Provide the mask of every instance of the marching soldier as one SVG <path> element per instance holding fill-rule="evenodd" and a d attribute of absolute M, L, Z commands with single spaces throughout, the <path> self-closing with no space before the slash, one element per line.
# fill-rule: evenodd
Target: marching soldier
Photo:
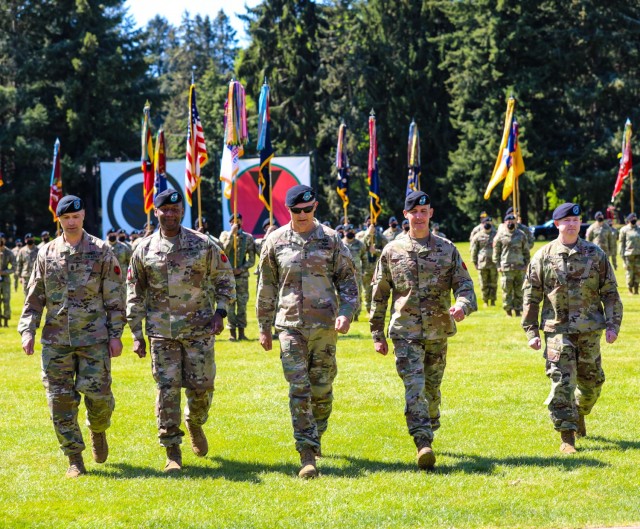
<path fill-rule="evenodd" d="M 497 232 L 492 223 L 492 218 L 488 216 L 484 218 L 483 228 L 481 232 L 476 233 L 471 242 L 471 258 L 476 269 L 479 270 L 479 277 L 484 307 L 488 307 L 488 304 L 494 307 L 497 295 L 497 285 L 498 273 L 496 265 L 493 261 L 493 242 Z"/>
<path fill-rule="evenodd" d="M 8 327 L 8 321 L 11 317 L 11 307 L 10 303 L 11 297 L 11 279 L 16 270 L 16 261 L 13 253 L 10 249 L 6 247 L 6 241 L 5 234 L 0 232 L 0 317 L 5 327 Z"/>
<path fill-rule="evenodd" d="M 118 260 L 122 268 L 126 270 L 128 267 L 132 253 L 131 247 L 125 242 L 120 241 L 118 238 L 119 231 L 112 228 L 107 232 L 107 243 Z"/>
<path fill-rule="evenodd" d="M 108 447 L 106 435 L 115 403 L 111 387 L 111 358 L 119 356 L 122 350 L 121 336 L 124 325 L 123 273 L 117 260 L 106 243 L 82 230 L 85 212 L 82 200 L 70 194 L 59 201 L 56 210 L 62 229 L 62 235 L 40 249 L 32 273 L 18 330 L 22 336 L 22 348 L 27 355 L 33 355 L 36 330 L 39 326 L 46 307 L 46 318 L 41 337 L 43 378 L 54 428 L 63 453 L 70 459 L 66 477 L 74 478 L 86 472 L 82 455 L 85 445 L 77 419 L 79 404 L 83 393 L 87 412 L 87 423 L 90 431 L 93 459 L 101 464 L 108 458 Z"/>
<path fill-rule="evenodd" d="M 476 234 L 480 232 L 484 229 L 484 222 L 488 215 L 485 211 L 484 211 L 480 213 L 480 223 L 473 228 L 470 234 L 469 240 L 471 241 Z"/>
<path fill-rule="evenodd" d="M 590 225 L 586 232 L 585 238 L 588 242 L 592 242 L 602 249 L 613 264 L 614 270 L 617 269 L 617 261 L 616 257 L 617 253 L 616 242 L 616 236 L 608 223 L 606 223 L 602 212 L 598 211 L 594 216 L 595 222 Z"/>
<path fill-rule="evenodd" d="M 362 277 L 363 269 L 367 260 L 367 251 L 364 243 L 355 237 L 356 233 L 353 224 L 347 224 L 345 227 L 345 237 L 343 241 L 350 252 L 354 262 L 358 289 L 358 301 L 355 313 L 354 321 L 358 321 L 361 309 L 362 299 Z"/>
<path fill-rule="evenodd" d="M 299 185 L 288 189 L 285 203 L 290 213 L 291 221 L 271 233 L 264 243 L 261 255 L 256 311 L 260 329 L 260 345 L 267 351 L 272 349 L 271 324 L 276 313 L 275 325 L 279 333 L 283 371 L 290 388 L 289 399 L 296 449 L 300 453 L 301 465 L 299 478 L 313 478 L 317 476 L 315 456 L 321 454 L 321 438 L 327 428 L 333 401 L 332 384 L 337 373 L 336 354 L 337 333 L 347 334 L 357 305 L 358 292 L 353 261 L 349 252 L 334 230 L 323 226 L 315 220 L 314 213 L 318 204 L 314 190 L 307 186 Z"/>
<path fill-rule="evenodd" d="M 181 388 L 184 387 L 187 401 L 184 414 L 185 424 L 190 436 L 192 449 L 197 456 L 204 457 L 208 451 L 208 442 L 202 427 L 206 423 L 213 397 L 216 368 L 214 348 L 215 336 L 221 334 L 228 307 L 235 299 L 235 284 L 228 258 L 207 236 L 181 226 L 184 211 L 182 194 L 172 189 L 167 189 L 154 197 L 154 212 L 160 223 L 160 228 L 156 233 L 141 240 L 133 254 L 127 275 L 127 319 L 134 337 L 133 351 L 141 358 L 146 357 L 146 345 L 141 321 L 146 320 L 146 332 L 150 342 L 153 376 L 157 386 L 156 413 L 160 444 L 165 447 L 167 456 L 164 472 L 179 472 L 182 467 L 182 455 L 180 447 L 184 433 L 180 428 L 181 418 Z"/>
<path fill-rule="evenodd" d="M 640 281 L 640 227 L 637 226 L 637 217 L 635 213 L 630 213 L 627 217 L 627 223 L 624 227 L 620 229 L 619 238 L 620 255 L 622 259 L 626 273 L 626 281 L 630 293 L 637 295 Z"/>
<path fill-rule="evenodd" d="M 21 238 L 16 238 L 14 248 L 11 250 L 14 256 L 15 261 L 17 265 L 17 262 L 18 256 L 21 249 L 24 246 L 23 241 Z M 16 274 L 14 274 L 14 291 L 16 291 L 17 293 L 19 281 L 19 276 L 16 272 Z"/>
<path fill-rule="evenodd" d="M 433 223 L 432 228 L 432 233 L 437 236 L 447 239 L 447 235 L 440 231 L 440 227 L 438 223 Z"/>
<path fill-rule="evenodd" d="M 398 222 L 395 216 L 390 217 L 388 222 L 389 226 L 382 234 L 386 239 L 388 243 L 393 240 L 399 235 L 402 234 L 402 229 L 398 226 Z"/>
<path fill-rule="evenodd" d="M 356 234 L 356 238 L 364 243 L 367 250 L 367 259 L 363 268 L 362 279 L 362 289 L 365 295 L 365 306 L 368 315 L 371 309 L 372 289 L 371 283 L 377 260 L 388 240 L 382 234 L 377 231 L 375 224 L 371 223 L 370 215 L 365 220 L 365 229 Z"/>
<path fill-rule="evenodd" d="M 575 454 L 575 435 L 586 436 L 585 416 L 589 414 L 599 397 L 605 377 L 601 364 L 600 341 L 604 329 L 607 343 L 614 343 L 619 333 L 623 311 L 614 273 L 604 252 L 595 245 L 579 238 L 581 208 L 578 204 L 564 203 L 553 211 L 553 220 L 559 231 L 558 238 L 537 251 L 528 267 L 524 287 L 524 310 L 522 324 L 527 336 L 529 348 L 541 350 L 540 329 L 545 333 L 545 345 L 546 373 L 551 382 L 551 391 L 546 401 L 554 427 L 561 435 L 561 451 L 566 454 Z M 543 311 L 539 320 L 540 303 Z"/>
<path fill-rule="evenodd" d="M 388 333 L 393 342 L 397 371 L 405 386 L 405 415 L 408 428 L 417 448 L 417 464 L 422 470 L 435 466 L 435 455 L 432 449 L 433 433 L 440 425 L 441 383 L 445 369 L 448 337 L 456 334 L 456 324 L 478 308 L 473 283 L 458 251 L 450 241 L 433 235 L 429 230 L 429 220 L 433 213 L 428 195 L 422 191 L 415 191 L 406 196 L 404 214 L 410 224 L 409 234 L 397 238 L 385 247 L 377 264 L 373 281 L 373 301 L 370 319 L 370 327 L 376 352 L 385 355 L 389 352 L 385 334 L 385 319 L 389 297 L 392 298 L 392 312 Z M 452 291 L 456 301 L 450 306 Z"/>
<path fill-rule="evenodd" d="M 22 284 L 25 297 L 27 297 L 28 285 L 39 250 L 35 244 L 35 239 L 31 233 L 28 233 L 24 236 L 26 244 L 21 250 L 18 255 L 17 262 L 17 272 L 16 274 Z"/>

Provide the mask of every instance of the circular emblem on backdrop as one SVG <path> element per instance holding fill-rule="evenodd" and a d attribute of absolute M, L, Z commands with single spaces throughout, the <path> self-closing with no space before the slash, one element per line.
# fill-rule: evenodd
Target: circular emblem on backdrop
<path fill-rule="evenodd" d="M 170 200 L 173 204 L 174 203 L 178 201 L 178 195 L 177 193 L 173 193 L 170 198 Z"/>
<path fill-rule="evenodd" d="M 80 200 L 74 200 L 73 205 L 75 211 L 79 211 L 80 209 Z"/>
<path fill-rule="evenodd" d="M 421 205 L 425 205 L 426 199 L 425 195 L 424 197 L 423 195 L 421 198 L 420 196 L 419 203 Z"/>
<path fill-rule="evenodd" d="M 311 200 L 311 192 L 307 191 L 303 196 L 303 200 L 306 202 Z"/>
<path fill-rule="evenodd" d="M 580 213 L 580 207 L 577 205 L 576 204 L 573 208 L 573 212 L 576 216 L 577 215 Z"/>

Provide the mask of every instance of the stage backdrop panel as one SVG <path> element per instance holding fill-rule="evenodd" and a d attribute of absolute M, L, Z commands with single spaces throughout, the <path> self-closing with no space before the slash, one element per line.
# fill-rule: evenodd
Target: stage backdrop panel
<path fill-rule="evenodd" d="M 106 238 L 107 230 L 112 227 L 116 229 L 122 228 L 128 233 L 135 229 L 141 229 L 147 220 L 143 205 L 143 176 L 139 162 L 100 162 L 102 209 L 102 237 Z M 185 161 L 180 160 L 167 161 L 167 173 L 168 187 L 181 190 L 184 196 L 184 183 Z M 191 228 L 191 213 L 189 204 L 184 200 L 185 214 L 182 224 L 187 227 Z M 151 219 L 157 227 L 157 219 L 151 211 Z"/>
<path fill-rule="evenodd" d="M 263 221 L 269 217 L 269 213 L 264 205 L 258 198 L 258 190 L 259 158 L 239 159 L 239 174 L 236 186 L 238 197 L 238 211 L 243 217 L 243 229 L 257 237 L 263 237 L 262 226 Z M 291 187 L 299 184 L 310 185 L 310 156 L 291 156 L 289 157 L 276 157 L 272 160 L 271 169 L 273 189 L 272 202 L 274 217 L 280 226 L 288 223 L 290 219 L 288 211 L 285 206 L 285 199 L 286 191 Z M 234 199 L 233 193 L 229 200 L 223 197 L 224 182 L 221 182 L 223 225 L 222 229 L 228 230 Z"/>

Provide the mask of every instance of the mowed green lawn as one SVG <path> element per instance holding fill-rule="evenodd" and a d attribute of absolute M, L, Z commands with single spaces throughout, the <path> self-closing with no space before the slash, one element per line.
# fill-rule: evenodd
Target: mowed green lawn
<path fill-rule="evenodd" d="M 95 464 L 86 450 L 87 475 L 75 480 L 65 479 L 66 461 L 57 446 L 41 382 L 39 356 L 25 357 L 15 330 L 22 303 L 22 292 L 14 295 L 11 329 L 0 329 L 2 383 L 0 387 L 0 487 L 0 527 L 128 528 L 355 527 L 419 528 L 444 527 L 594 527 L 640 523 L 640 329 L 640 297 L 627 294 L 622 268 L 617 272 L 626 311 L 619 342 L 602 347 L 607 380 L 601 398 L 587 422 L 589 437 L 579 441 L 579 454 L 566 457 L 559 452 L 559 435 L 552 429 L 544 402 L 549 390 L 541 353 L 529 350 L 518 320 L 506 318 L 500 307 L 482 309 L 459 325 L 459 334 L 449 341 L 448 367 L 443 384 L 442 426 L 436 436 L 437 467 L 429 473 L 416 470 L 414 445 L 406 430 L 402 382 L 396 374 L 392 354 L 385 358 L 374 353 L 367 323 L 360 320 L 338 344 L 339 374 L 335 384 L 334 410 L 323 444 L 320 479 L 304 482 L 296 477 L 300 462 L 293 446 L 287 394 L 277 351 L 263 352 L 258 345 L 252 298 L 250 302 L 250 342 L 230 344 L 226 332 L 216 345 L 217 367 L 216 390 L 207 431 L 211 452 L 200 460 L 183 444 L 185 470 L 177 477 L 162 474 L 165 452 L 157 443 L 154 413 L 155 390 L 148 360 L 133 355 L 130 331 L 125 332 L 125 353 L 113 362 L 113 387 L 117 403 L 109 435 L 110 457 L 104 465 Z M 469 244 L 458 244 L 468 263 Z"/>

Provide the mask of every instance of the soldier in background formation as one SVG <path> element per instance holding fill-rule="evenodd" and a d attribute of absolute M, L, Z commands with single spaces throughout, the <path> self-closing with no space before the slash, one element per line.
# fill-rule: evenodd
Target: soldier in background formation
<path fill-rule="evenodd" d="M 208 451 L 208 442 L 202 427 L 206 423 L 213 397 L 216 368 L 214 348 L 215 336 L 222 332 L 228 307 L 235 299 L 235 284 L 228 258 L 207 236 L 181 226 L 181 221 L 184 214 L 183 197 L 178 191 L 167 189 L 154 197 L 154 212 L 160 223 L 160 230 L 138 244 L 130 262 L 127 278 L 127 319 L 134 338 L 133 351 L 141 358 L 147 355 L 142 325 L 144 318 L 152 359 L 152 373 L 157 386 L 156 413 L 160 444 L 165 447 L 167 456 L 164 472 L 179 472 L 182 467 L 182 455 L 180 447 L 184 433 L 180 428 L 181 418 L 181 387 L 186 388 L 185 423 L 190 436 L 192 449 L 197 456 L 204 457 Z"/>
<path fill-rule="evenodd" d="M 8 328 L 8 321 L 11 317 L 11 308 L 10 304 L 11 294 L 11 279 L 16 270 L 16 261 L 13 252 L 5 246 L 6 241 L 5 234 L 0 232 L 0 320 L 0 324 Z"/>
<path fill-rule="evenodd" d="M 120 241 L 118 235 L 120 230 L 115 230 L 114 228 L 110 228 L 107 233 L 107 243 L 113 252 L 117 259 L 123 269 L 127 270 L 132 253 L 131 247 L 125 242 Z"/>
<path fill-rule="evenodd" d="M 361 310 L 362 300 L 362 275 L 364 267 L 367 261 L 367 251 L 364 243 L 355 237 L 356 233 L 353 224 L 347 224 L 345 227 L 345 235 L 343 241 L 350 252 L 354 262 L 358 289 L 358 302 L 355 312 L 354 321 L 358 321 Z"/>
<path fill-rule="evenodd" d="M 24 237 L 26 244 L 20 251 L 17 258 L 17 270 L 16 275 L 22 284 L 25 297 L 27 297 L 28 284 L 34 267 L 39 250 L 35 244 L 35 239 L 31 233 L 27 233 Z"/>
<path fill-rule="evenodd" d="M 497 296 L 497 286 L 498 274 L 497 267 L 493 260 L 493 243 L 497 232 L 492 223 L 492 218 L 487 215 L 484 219 L 482 231 L 476 233 L 471 240 L 471 259 L 475 267 L 479 272 L 479 279 L 484 307 L 489 305 L 494 306 Z"/>
<path fill-rule="evenodd" d="M 256 259 L 256 247 L 252 235 L 242 230 L 242 216 L 239 212 L 235 217 L 230 217 L 231 227 L 230 231 L 223 231 L 220 236 L 220 242 L 224 251 L 227 256 L 232 267 L 236 285 L 236 301 L 231 303 L 228 308 L 228 327 L 230 331 L 230 341 L 246 340 L 245 330 L 247 326 L 247 314 L 246 309 L 249 298 L 249 269 L 254 266 Z"/>
<path fill-rule="evenodd" d="M 516 316 L 520 316 L 522 308 L 522 287 L 525 270 L 530 259 L 530 252 L 526 234 L 516 227 L 516 219 L 513 213 L 506 213 L 502 230 L 498 230 L 493 242 L 493 252 L 492 259 L 501 275 L 501 283 L 503 298 L 503 307 L 507 316 L 511 317 L 514 311 Z"/>
<path fill-rule="evenodd" d="M 398 235 L 402 234 L 402 230 L 398 226 L 398 222 L 395 216 L 390 217 L 388 222 L 389 226 L 386 230 L 384 230 L 382 234 L 388 242 L 390 242 L 395 239 Z"/>
<path fill-rule="evenodd" d="M 589 242 L 593 243 L 602 249 L 613 264 L 614 270 L 617 269 L 617 259 L 616 236 L 608 223 L 606 223 L 602 211 L 597 211 L 594 216 L 595 222 L 590 225 L 586 232 L 585 238 Z"/>
<path fill-rule="evenodd" d="M 417 448 L 417 464 L 422 470 L 435 466 L 435 455 L 432 449 L 434 432 L 440 425 L 441 384 L 446 364 L 447 338 L 456 334 L 456 324 L 477 309 L 473 283 L 458 251 L 450 241 L 432 235 L 429 230 L 429 220 L 432 215 L 429 196 L 420 190 L 406 195 L 404 213 L 410 224 L 409 234 L 397 238 L 385 247 L 377 264 L 373 280 L 373 301 L 370 319 L 370 327 L 376 352 L 385 355 L 389 352 L 385 334 L 385 317 L 390 295 L 392 299 L 392 312 L 388 333 L 393 342 L 396 359 L 396 368 L 405 385 L 405 415 L 408 428 Z M 454 306 L 450 306 L 452 290 L 455 298 Z"/>
<path fill-rule="evenodd" d="M 402 229 L 404 234 L 407 234 L 410 230 L 410 225 L 408 220 L 406 219 L 405 218 L 402 222 Z"/>
<path fill-rule="evenodd" d="M 136 240 L 132 242 L 131 247 L 133 252 L 143 239 L 153 234 L 155 230 L 155 224 L 151 220 L 143 225 L 143 231 L 141 235 Z"/>
<path fill-rule="evenodd" d="M 292 221 L 271 233 L 264 243 L 260 260 L 256 310 L 260 331 L 260 344 L 266 352 L 272 349 L 271 327 L 275 313 L 280 344 L 283 373 L 289 385 L 289 400 L 296 450 L 300 453 L 301 467 L 298 475 L 302 478 L 313 478 L 317 476 L 316 457 L 321 454 L 321 439 L 327 428 L 333 401 L 332 383 L 337 373 L 336 353 L 337 333 L 347 334 L 358 302 L 358 292 L 353 261 L 349 252 L 335 231 L 315 221 L 314 214 L 318 204 L 314 190 L 308 186 L 298 185 L 287 190 L 285 203 Z"/>
<path fill-rule="evenodd" d="M 476 234 L 480 232 L 484 229 L 484 222 L 488 215 L 485 211 L 484 211 L 480 213 L 480 223 L 473 228 L 470 234 L 469 240 L 471 241 Z"/>
<path fill-rule="evenodd" d="M 11 250 L 14 256 L 15 261 L 17 266 L 17 264 L 18 255 L 23 245 L 23 240 L 20 238 L 16 238 L 14 248 Z M 18 273 L 14 274 L 14 291 L 18 291 L 19 278 L 19 277 Z"/>
<path fill-rule="evenodd" d="M 505 218 L 503 223 L 498 226 L 497 231 L 497 235 L 501 235 L 503 233 L 509 233 L 506 221 L 506 217 L 510 215 L 514 216 L 515 223 L 515 227 L 519 230 L 521 230 L 524 236 L 527 243 L 529 249 L 533 248 L 535 241 L 533 234 L 529 228 L 521 222 L 521 218 L 519 215 L 517 219 L 515 218 L 514 213 L 513 207 L 509 207 L 505 213 Z"/>
<path fill-rule="evenodd" d="M 371 307 L 372 286 L 371 283 L 377 260 L 387 242 L 386 238 L 376 230 L 376 225 L 371 223 L 370 215 L 365 218 L 365 229 L 356 234 L 356 238 L 364 243 L 367 250 L 367 257 L 362 275 L 362 290 L 364 291 L 365 303 L 365 307 L 368 315 L 370 313 Z"/>
<path fill-rule="evenodd" d="M 630 293 L 634 294 L 638 294 L 640 279 L 640 227 L 637 226 L 637 215 L 631 212 L 626 219 L 627 223 L 624 227 L 620 229 L 619 238 L 620 255 L 623 261 L 625 272 L 627 286 Z"/>
<path fill-rule="evenodd" d="M 551 382 L 551 391 L 546 402 L 554 428 L 561 433 L 561 451 L 566 454 L 576 453 L 575 436 L 586 436 L 585 416 L 589 414 L 599 397 L 605 377 L 601 364 L 600 341 L 604 329 L 607 343 L 614 343 L 619 333 L 623 311 L 614 273 L 604 252 L 595 245 L 579 238 L 581 208 L 578 204 L 564 203 L 553 211 L 553 220 L 559 231 L 558 238 L 537 251 L 528 268 L 524 285 L 524 310 L 522 325 L 526 333 L 529 347 L 535 350 L 541 350 L 540 329 L 545 333 L 545 345 L 546 373 Z M 542 313 L 539 321 L 540 302 L 542 305 Z"/>
<path fill-rule="evenodd" d="M 269 234 L 279 227 L 277 223 L 274 218 L 273 223 L 272 223 L 270 218 L 268 218 L 263 221 L 262 226 L 262 230 L 265 235 L 261 238 L 256 238 L 255 241 L 256 252 L 258 256 L 261 254 L 263 243 L 266 239 Z M 255 274 L 258 275 L 258 270 L 256 270 Z"/>
<path fill-rule="evenodd" d="M 448 237 L 444 233 L 440 231 L 440 227 L 438 223 L 433 223 L 432 228 L 432 233 L 437 236 L 447 239 Z"/>
<path fill-rule="evenodd" d="M 119 356 L 122 350 L 121 335 L 125 324 L 122 269 L 107 244 L 82 230 L 85 214 L 82 199 L 69 195 L 59 201 L 56 212 L 64 233 L 39 251 L 30 280 L 18 331 L 22 337 L 22 347 L 27 356 L 34 353 L 35 335 L 46 307 L 46 318 L 41 337 L 43 380 L 55 431 L 62 450 L 70 461 L 66 476 L 73 479 L 86 472 L 82 455 L 85 446 L 77 418 L 80 401 L 83 393 L 87 412 L 87 423 L 90 431 L 93 459 L 102 464 L 108 457 L 107 431 L 115 404 L 111 388 L 111 358 Z"/>
<path fill-rule="evenodd" d="M 51 240 L 49 231 L 45 230 L 41 232 L 41 242 L 37 245 L 38 249 L 42 247 L 46 244 Z"/>

